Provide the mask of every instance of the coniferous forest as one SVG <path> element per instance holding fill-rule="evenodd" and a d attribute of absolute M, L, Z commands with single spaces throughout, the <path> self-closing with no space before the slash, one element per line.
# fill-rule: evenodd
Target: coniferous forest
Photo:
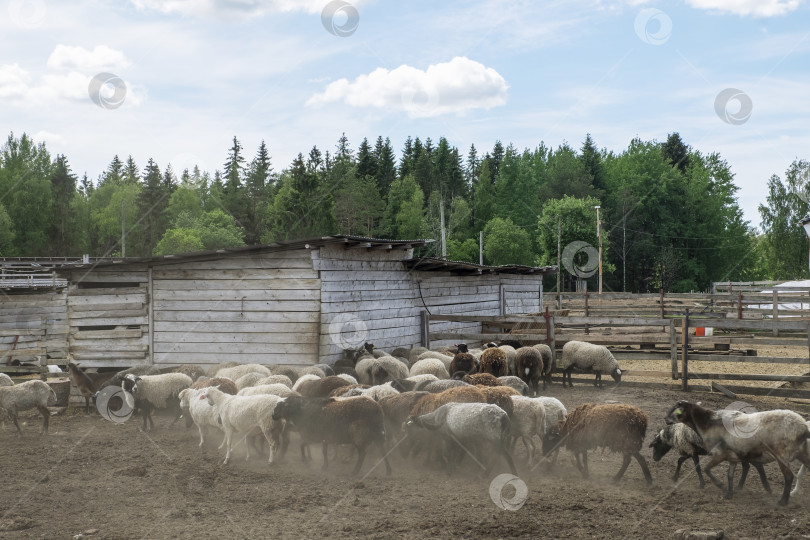
<path fill-rule="evenodd" d="M 596 205 L 601 207 L 605 290 L 689 292 L 707 289 L 712 281 L 803 278 L 807 276 L 807 237 L 797 222 L 810 211 L 807 187 L 809 162 L 795 160 L 784 175 L 764 179 L 761 231 L 743 219 L 731 168 L 717 153 L 701 154 L 672 132 L 665 142 L 634 140 L 620 153 L 600 149 L 588 134 L 577 148 L 567 144 L 521 149 L 496 141 L 492 148 L 459 150 L 443 138 L 409 138 L 396 150 L 388 138 L 364 139 L 355 148 L 343 134 L 333 149 L 312 148 L 286 165 L 275 164 L 264 141 L 257 149 L 245 149 L 236 136 L 224 152 L 221 170 L 174 170 L 170 164 L 138 163 L 130 156 L 115 156 L 97 177 L 75 174 L 66 155 L 51 156 L 45 144 L 10 134 L 0 152 L 0 254 L 4 256 L 121 256 L 122 221 L 126 232 L 126 256 L 145 256 L 206 250 L 333 234 L 405 239 L 440 238 L 441 210 L 443 206 L 449 260 L 479 262 L 479 232 L 483 232 L 484 264 L 557 265 L 558 248 L 577 242 L 597 246 Z M 441 247 L 438 241 L 420 249 L 418 255 L 441 256 Z M 563 269 L 563 288 L 572 289 L 571 275 Z"/>

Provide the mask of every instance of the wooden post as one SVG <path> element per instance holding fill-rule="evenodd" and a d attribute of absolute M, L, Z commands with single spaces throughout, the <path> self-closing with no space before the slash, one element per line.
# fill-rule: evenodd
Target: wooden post
<path fill-rule="evenodd" d="M 738 319 L 742 319 L 743 317 L 742 296 L 742 291 L 738 291 Z"/>
<path fill-rule="evenodd" d="M 675 325 L 675 321 L 670 319 L 669 323 L 670 331 L 670 347 L 671 359 L 672 379 L 677 381 L 678 375 L 678 368 L 677 345 L 677 337 Z"/>
<path fill-rule="evenodd" d="M 586 289 L 584 297 L 585 301 L 585 318 L 589 317 L 589 294 L 587 290 L 588 289 Z M 585 334 L 589 334 L 589 326 L 586 322 L 585 329 Z"/>
<path fill-rule="evenodd" d="M 665 317 L 664 295 L 664 292 L 663 288 L 660 288 L 660 308 L 661 318 L 664 319 Z"/>
<path fill-rule="evenodd" d="M 499 285 L 499 295 L 500 311 L 500 315 L 502 316 L 506 315 L 505 296 L 504 291 L 504 287 L 501 283 L 501 285 Z"/>
<path fill-rule="evenodd" d="M 153 271 L 152 267 L 148 267 L 148 320 L 148 348 L 149 346 L 148 357 L 153 366 L 155 362 L 154 353 L 154 302 L 153 279 Z"/>
<path fill-rule="evenodd" d="M 547 306 L 545 309 L 544 316 L 546 327 L 547 332 L 546 333 L 546 344 L 550 346 L 551 342 L 551 337 L 552 331 L 550 328 L 550 316 L 549 309 Z"/>
<path fill-rule="evenodd" d="M 688 350 L 689 310 L 686 309 L 682 324 L 682 391 L 688 391 Z"/>
<path fill-rule="evenodd" d="M 420 329 L 421 345 L 426 348 L 430 349 L 430 314 L 426 310 L 422 310 L 420 314 L 421 319 L 420 324 Z"/>
<path fill-rule="evenodd" d="M 550 315 L 549 319 L 550 323 L 547 325 L 548 332 L 550 332 L 550 342 L 549 346 L 551 350 L 552 356 L 552 365 L 556 367 L 556 349 L 555 326 L 554 315 Z"/>
<path fill-rule="evenodd" d="M 807 335 L 808 349 L 810 353 L 810 321 L 808 322 Z M 810 355 L 808 358 L 808 362 L 810 362 Z"/>
<path fill-rule="evenodd" d="M 778 321 L 778 292 L 775 288 L 773 291 L 773 297 L 772 316 L 774 324 L 773 333 L 772 331 L 774 337 L 778 337 L 778 329 L 777 325 Z"/>

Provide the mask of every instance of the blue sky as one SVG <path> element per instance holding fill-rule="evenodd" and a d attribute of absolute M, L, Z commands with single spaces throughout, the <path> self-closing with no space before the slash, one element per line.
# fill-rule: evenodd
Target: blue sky
<path fill-rule="evenodd" d="M 589 132 L 600 147 L 619 152 L 634 138 L 663 140 L 677 130 L 686 143 L 703 152 L 719 152 L 733 169 L 745 218 L 759 225 L 758 204 L 764 202 L 768 177 L 783 173 L 795 158 L 810 159 L 810 3 L 806 0 L 550 1 L 395 2 L 383 0 L 331 4 L 335 34 L 345 25 L 354 31 L 343 37 L 329 32 L 323 22 L 325 0 L 1 0 L 0 7 L 0 127 L 4 132 L 26 132 L 47 143 L 51 153 L 66 153 L 75 172 L 97 178 L 115 154 L 132 155 L 141 168 L 151 156 L 163 169 L 170 161 L 176 172 L 196 163 L 208 170 L 222 167 L 232 136 L 237 135 L 250 159 L 264 138 L 278 171 L 314 145 L 331 150 L 344 130 L 355 149 L 363 138 L 390 137 L 398 153 L 407 135 L 447 139 L 465 155 L 472 142 L 483 153 L 498 139 L 521 148 L 568 143 L 578 148 Z M 89 80 L 102 71 L 119 77 L 127 86 L 122 105 L 116 108 L 99 107 L 88 95 Z M 722 108 L 733 122 L 725 122 L 715 110 L 716 96 L 731 87 L 745 94 Z M 102 89 L 102 99 L 113 99 L 111 86 Z M 739 106 L 749 100 L 751 111 Z"/>

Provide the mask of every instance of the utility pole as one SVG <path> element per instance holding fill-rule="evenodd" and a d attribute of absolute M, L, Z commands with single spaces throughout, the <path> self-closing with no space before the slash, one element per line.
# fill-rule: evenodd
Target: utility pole
<path fill-rule="evenodd" d="M 443 197 L 440 201 L 440 216 L 441 238 L 441 252 L 442 258 L 446 258 L 447 253 L 446 250 L 445 227 L 444 208 L 443 201 Z"/>
<path fill-rule="evenodd" d="M 598 269 L 599 273 L 598 286 L 598 292 L 601 296 L 602 292 L 603 270 L 602 263 L 602 238 L 601 231 L 600 206 L 595 206 L 597 213 L 597 228 L 598 242 L 599 264 Z"/>
<path fill-rule="evenodd" d="M 558 238 L 557 247 L 557 265 L 558 269 L 557 274 L 557 308 L 561 310 L 561 269 L 560 265 L 561 253 L 561 217 L 562 216 L 558 215 L 558 225 L 557 234 Z"/>
<path fill-rule="evenodd" d="M 483 266 L 483 231 L 479 231 L 479 265 Z"/>
<path fill-rule="evenodd" d="M 122 223 L 121 228 L 121 249 L 122 253 L 121 254 L 122 258 L 126 256 L 125 253 L 126 246 L 125 243 L 125 200 L 126 199 L 122 198 L 121 222 Z"/>

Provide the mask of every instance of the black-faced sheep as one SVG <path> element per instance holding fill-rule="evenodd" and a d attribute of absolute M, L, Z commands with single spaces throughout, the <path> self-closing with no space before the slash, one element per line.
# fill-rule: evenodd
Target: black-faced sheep
<path fill-rule="evenodd" d="M 516 351 L 515 360 L 515 368 L 517 376 L 522 380 L 530 387 L 532 397 L 539 395 L 539 383 L 543 375 L 544 370 L 544 366 L 540 351 L 532 347 L 521 347 Z M 545 380 L 543 382 L 543 389 L 547 388 Z"/>
<path fill-rule="evenodd" d="M 323 442 L 324 469 L 328 468 L 328 444 L 351 444 L 357 449 L 358 459 L 354 469 L 354 475 L 360 471 L 369 445 L 374 444 L 379 449 L 386 467 L 386 474 L 391 475 L 391 468 L 387 458 L 384 445 L 385 433 L 383 412 L 376 402 L 366 397 L 344 398 L 309 398 L 291 396 L 281 400 L 276 406 L 272 416 L 274 420 L 285 419 L 297 427 L 301 437 L 301 455 L 305 459 L 304 449 L 307 444 Z"/>
<path fill-rule="evenodd" d="M 670 413 L 677 420 L 687 425 L 699 434 L 710 453 L 710 459 L 703 471 L 718 488 L 723 486 L 711 473 L 711 469 L 722 461 L 729 461 L 727 499 L 733 496 L 733 475 L 737 460 L 756 462 L 767 456 L 776 460 L 784 477 L 785 483 L 782 496 L 778 503 L 781 507 L 788 504 L 794 475 L 789 466 L 791 460 L 798 459 L 804 466 L 810 466 L 807 441 L 810 437 L 810 432 L 803 418 L 795 412 L 787 410 L 776 410 L 748 413 L 735 410 L 714 411 L 686 401 L 679 401 Z"/>
<path fill-rule="evenodd" d="M 479 366 L 480 373 L 487 373 L 496 377 L 508 375 L 509 371 L 507 353 L 497 347 L 491 347 L 484 350 L 481 355 Z"/>
<path fill-rule="evenodd" d="M 453 358 L 450 364 L 449 373 L 454 374 L 460 371 L 469 374 L 476 373 L 478 366 L 473 355 L 465 351 L 463 352 L 459 351 Z"/>
<path fill-rule="evenodd" d="M 53 398 L 54 402 L 57 398 L 53 389 L 45 382 L 38 380 L 32 380 L 12 386 L 0 386 L 0 410 L 4 410 L 15 426 L 19 436 L 23 435 L 17 420 L 18 413 L 35 408 L 39 411 L 43 418 L 41 434 L 46 434 L 48 430 L 50 413 L 47 408 L 48 402 Z"/>
<path fill-rule="evenodd" d="M 646 413 L 635 406 L 624 404 L 602 404 L 586 403 L 569 412 L 566 418 L 560 421 L 553 431 L 551 439 L 552 444 L 564 442 L 565 447 L 574 453 L 578 467 L 585 478 L 589 477 L 587 458 L 587 450 L 602 448 L 623 454 L 623 464 L 613 480 L 617 482 L 622 478 L 633 457 L 638 461 L 648 485 L 652 484 L 652 478 L 645 459 L 640 453 L 646 433 L 648 417 Z M 580 455 L 583 461 L 580 465 Z"/>
<path fill-rule="evenodd" d="M 509 417 L 503 409 L 495 405 L 479 403 L 448 403 L 427 414 L 412 416 L 407 420 L 406 424 L 439 431 L 446 443 L 448 449 L 461 445 L 460 451 L 469 453 L 482 443 L 490 443 L 503 457 L 513 474 L 517 474 L 508 446 L 508 441 L 511 425 Z M 447 462 L 451 474 L 458 460 L 449 455 Z M 492 461 L 483 459 L 490 462 L 485 474 L 488 474 L 492 467 Z"/>
<path fill-rule="evenodd" d="M 182 411 L 179 405 L 179 393 L 184 389 L 190 387 L 193 383 L 190 377 L 181 373 L 169 373 L 159 375 L 143 376 L 127 375 L 122 384 L 122 388 L 134 397 L 136 406 L 141 408 L 143 421 L 143 430 L 147 431 L 147 420 L 151 429 L 155 428 L 151 416 L 152 409 L 169 409 L 174 411 L 175 415 L 174 421 L 181 417 Z"/>
<path fill-rule="evenodd" d="M 567 377 L 569 387 L 573 387 L 571 374 L 574 368 L 586 372 L 595 372 L 596 376 L 593 386 L 602 387 L 601 374 L 608 374 L 616 381 L 617 385 L 621 383 L 622 373 L 615 358 L 609 350 L 603 346 L 580 341 L 569 341 L 562 348 L 563 380 L 564 388 Z"/>

